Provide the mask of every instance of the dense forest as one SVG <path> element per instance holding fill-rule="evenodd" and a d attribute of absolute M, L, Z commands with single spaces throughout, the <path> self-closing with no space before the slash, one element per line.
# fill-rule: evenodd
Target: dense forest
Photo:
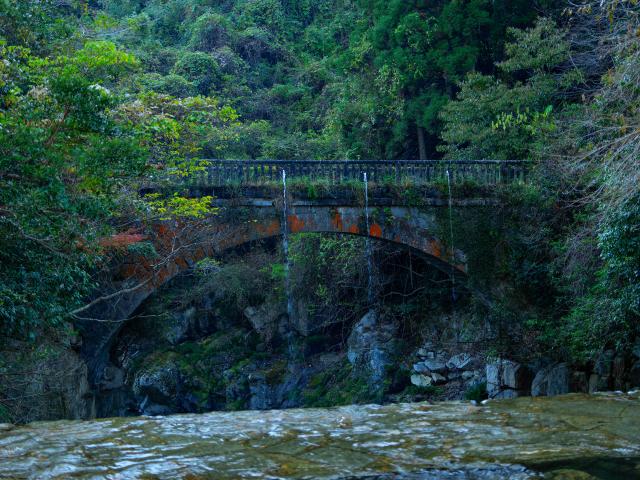
<path fill-rule="evenodd" d="M 142 199 L 136 194 L 141 181 L 160 170 L 184 177 L 203 167 L 200 159 L 514 159 L 534 162 L 533 184 L 508 193 L 519 214 L 502 242 L 501 273 L 505 288 L 485 313 L 491 321 L 516 323 L 529 350 L 573 361 L 591 361 L 603 350 L 629 351 L 640 334 L 640 131 L 638 108 L 640 100 L 640 9 L 634 0 L 596 2 L 473 0 L 0 0 L 0 417 L 11 414 L 2 386 L 19 361 L 55 354 L 75 337 L 74 320 L 98 285 L 100 274 L 128 253 L 150 253 L 154 246 L 137 238 L 130 226 L 166 216 L 195 219 L 207 214 L 207 200 L 178 197 Z M 334 287 L 357 275 L 348 264 L 359 260 L 353 240 L 324 239 L 312 250 L 345 259 L 343 270 L 331 267 L 320 257 L 295 274 L 311 280 L 325 304 L 340 303 Z M 299 266 L 314 256 L 311 252 L 300 257 Z"/>

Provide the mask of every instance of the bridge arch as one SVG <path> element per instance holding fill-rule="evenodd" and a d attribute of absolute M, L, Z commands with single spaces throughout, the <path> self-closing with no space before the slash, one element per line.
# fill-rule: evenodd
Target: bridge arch
<path fill-rule="evenodd" d="M 148 297 L 178 274 L 193 267 L 197 262 L 243 244 L 282 235 L 282 209 L 273 198 L 282 198 L 281 185 L 282 172 L 287 171 L 287 178 L 301 180 L 320 179 L 332 186 L 344 185 L 348 190 L 367 173 L 369 181 L 381 188 L 381 194 L 368 196 L 373 200 L 370 227 L 367 232 L 363 205 L 353 197 L 332 195 L 317 201 L 291 201 L 287 222 L 291 233 L 329 233 L 367 236 L 404 245 L 421 252 L 433 260 L 433 265 L 450 274 L 463 276 L 467 270 L 467 260 L 464 252 L 447 248 L 444 239 L 449 231 L 446 208 L 453 200 L 443 198 L 433 184 L 459 185 L 468 180 L 482 186 L 476 198 L 454 199 L 457 207 L 487 206 L 495 186 L 505 183 L 527 181 L 529 163 L 516 161 L 321 161 L 293 162 L 273 160 L 247 161 L 210 160 L 206 169 L 172 187 L 191 194 L 219 197 L 222 189 L 230 188 L 230 194 L 220 201 L 214 199 L 214 205 L 222 208 L 220 215 L 187 225 L 167 221 L 158 223 L 150 237 L 160 255 L 161 261 L 133 256 L 118 267 L 112 278 L 105 278 L 102 289 L 77 320 L 75 324 L 85 333 L 82 353 L 88 364 L 92 384 L 98 384 L 107 361 L 112 341 L 122 326 Z M 390 182 L 397 191 L 409 182 L 415 187 L 420 186 L 421 208 L 408 207 L 407 199 L 383 198 Z M 141 193 L 156 192 L 172 181 L 157 178 L 141 188 Z"/>
<path fill-rule="evenodd" d="M 466 256 L 461 250 L 451 251 L 438 236 L 440 228 L 434 215 L 417 208 L 399 207 L 387 208 L 383 218 L 371 218 L 368 233 L 363 209 L 359 207 L 304 205 L 294 205 L 287 217 L 288 233 L 345 234 L 372 238 L 412 248 L 433 259 L 433 265 L 448 273 L 466 274 Z M 248 243 L 282 235 L 283 216 L 268 216 L 251 220 L 232 226 L 224 225 L 221 230 L 234 231 L 233 235 L 229 235 L 217 243 L 216 248 L 217 253 Z"/>
<path fill-rule="evenodd" d="M 245 244 L 283 235 L 283 210 L 273 201 L 253 202 L 243 205 L 227 206 L 217 215 L 192 225 L 183 225 L 169 221 L 156 224 L 153 241 L 159 253 L 172 252 L 160 264 L 137 257 L 121 266 L 112 285 L 113 292 L 118 292 L 116 301 L 100 302 L 83 314 L 88 320 L 78 320 L 79 327 L 90 335 L 84 335 L 83 353 L 88 362 L 93 384 L 99 383 L 104 367 L 107 363 L 112 341 L 124 324 L 147 298 L 176 276 L 194 267 L 200 260 L 218 255 Z M 450 275 L 465 276 L 467 266 L 465 254 L 459 250 L 451 251 L 439 237 L 439 233 L 447 231 L 446 225 L 442 225 L 442 206 L 423 208 L 396 206 L 372 209 L 368 233 L 364 209 L 360 206 L 324 205 L 318 202 L 293 202 L 289 209 L 287 224 L 289 233 L 323 233 L 357 235 L 403 245 L 420 252 L 430 259 L 435 267 Z"/>

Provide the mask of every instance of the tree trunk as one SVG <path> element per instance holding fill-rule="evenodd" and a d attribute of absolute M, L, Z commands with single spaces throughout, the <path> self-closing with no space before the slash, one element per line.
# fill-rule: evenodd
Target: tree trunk
<path fill-rule="evenodd" d="M 423 128 L 419 126 L 417 126 L 417 131 L 419 151 L 419 159 L 422 160 L 426 160 L 427 158 L 426 143 L 425 137 L 425 133 Z"/>

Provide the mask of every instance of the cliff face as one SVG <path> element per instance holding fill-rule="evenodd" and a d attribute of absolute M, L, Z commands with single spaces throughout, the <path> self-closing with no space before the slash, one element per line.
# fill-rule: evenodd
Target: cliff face
<path fill-rule="evenodd" d="M 36 345 L 14 342 L 6 344 L 0 354 L 0 389 L 4 402 L 0 406 L 0 419 L 13 422 L 28 422 L 37 420 L 84 419 L 94 418 L 96 414 L 95 408 L 94 395 L 88 380 L 88 370 L 86 364 L 77 351 L 80 339 L 75 334 L 67 334 L 55 339 L 45 339 Z"/>
<path fill-rule="evenodd" d="M 245 265 L 239 269 L 232 265 L 217 265 L 223 274 L 202 277 L 193 272 L 180 276 L 147 300 L 118 334 L 109 353 L 109 359 L 99 368 L 100 380 L 96 385 L 96 415 L 101 416 L 203 412 L 214 410 L 265 409 L 433 398 L 461 398 L 468 389 L 481 387 L 482 375 L 463 379 L 458 375 L 452 384 L 415 385 L 411 383 L 411 369 L 420 358 L 417 353 L 427 337 L 447 360 L 462 348 L 459 324 L 452 322 L 447 306 L 434 301 L 427 311 L 403 315 L 389 305 L 369 311 L 359 298 L 350 298 L 353 311 L 345 312 L 330 304 L 320 308 L 305 293 L 318 288 L 311 284 L 297 287 L 290 318 L 280 282 L 271 280 L 262 285 L 259 278 L 264 268 Z M 456 313 L 458 320 L 471 315 L 466 308 Z M 468 332 L 462 335 L 483 336 L 482 331 Z M 278 258 L 265 254 L 269 264 Z M 468 320 L 467 325 L 479 324 Z M 366 297 L 366 289 L 359 290 Z"/>

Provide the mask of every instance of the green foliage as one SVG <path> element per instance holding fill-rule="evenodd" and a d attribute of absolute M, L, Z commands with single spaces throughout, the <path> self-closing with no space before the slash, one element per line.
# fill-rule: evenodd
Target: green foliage
<path fill-rule="evenodd" d="M 564 32 L 558 28 L 555 22 L 549 18 L 540 18 L 532 29 L 524 30 L 510 27 L 507 32 L 511 39 L 505 46 L 506 59 L 498 64 L 499 68 L 506 73 L 513 73 L 521 71 L 536 74 L 550 73 L 567 60 L 570 44 Z"/>
<path fill-rule="evenodd" d="M 483 383 L 476 384 L 468 388 L 463 397 L 467 400 L 474 400 L 478 402 L 488 398 L 486 386 L 486 382 L 481 382 Z"/>
<path fill-rule="evenodd" d="M 0 286 L 0 329 L 7 335 L 24 335 L 33 337 L 39 329 L 48 326 L 59 326 L 73 308 L 79 305 L 94 286 L 89 272 L 103 259 L 98 239 L 110 231 L 106 219 L 118 213 L 117 193 L 127 180 L 139 175 L 145 170 L 146 154 L 139 146 L 134 131 L 119 123 L 112 113 L 120 98 L 98 82 L 102 76 L 112 82 L 134 65 L 135 60 L 107 42 L 90 42 L 73 55 L 46 59 L 34 56 L 28 50 L 0 45 L 0 61 L 5 67 L 1 74 L 4 87 L 0 100 L 0 235 L 3 247 L 0 257 L 0 274 L 4 280 Z"/>
<path fill-rule="evenodd" d="M 265 302 L 270 294 L 272 284 L 271 280 L 272 270 L 253 266 L 243 263 L 233 263 L 217 269 L 210 270 L 211 274 L 207 277 L 208 281 L 203 287 L 205 291 L 214 288 L 224 300 L 224 309 L 230 317 L 241 317 L 245 308 L 249 306 L 258 305 Z M 203 290 L 193 290 L 190 295 L 194 299 L 203 294 Z M 279 267 L 275 266 L 274 270 L 277 275 Z M 276 296 L 278 292 L 276 288 Z"/>
<path fill-rule="evenodd" d="M 220 68 L 217 62 L 210 54 L 203 52 L 189 52 L 181 56 L 173 68 L 172 73 L 182 76 L 194 84 L 201 95 L 209 95 L 216 86 L 218 86 L 221 78 Z"/>
<path fill-rule="evenodd" d="M 84 12 L 79 2 L 60 2 L 52 0 L 0 0 L 0 40 L 4 40 L 11 45 L 18 45 L 30 48 L 37 54 L 50 52 L 55 48 L 75 39 L 76 33 L 77 20 Z"/>
<path fill-rule="evenodd" d="M 198 158 L 201 154 L 213 157 L 237 140 L 235 128 L 238 124 L 238 115 L 234 109 L 227 105 L 221 105 L 217 99 L 209 97 L 195 97 L 179 98 L 153 93 L 141 94 L 136 101 L 122 105 L 117 113 L 142 133 L 141 140 L 150 153 L 152 162 L 157 169 L 166 170 L 171 174 L 182 178 L 204 170 L 207 164 Z"/>
<path fill-rule="evenodd" d="M 198 53 L 184 59 L 175 68 L 194 78 L 194 86 L 178 75 L 143 74 L 138 82 L 130 81 L 141 69 L 141 63 L 130 53 L 109 41 L 87 41 L 76 46 L 64 44 L 65 38 L 46 46 L 37 35 L 21 38 L 24 19 L 17 18 L 20 12 L 28 16 L 39 9 L 34 3 L 4 3 L 10 10 L 8 40 L 22 41 L 23 45 L 14 46 L 0 40 L 0 221 L 0 239 L 4 247 L 0 257 L 0 329 L 6 336 L 33 337 L 70 319 L 69 313 L 81 305 L 95 286 L 94 272 L 108 264 L 112 252 L 102 240 L 115 234 L 110 222 L 115 216 L 134 213 L 142 204 L 129 192 L 136 192 L 135 182 L 148 171 L 149 164 L 179 177 L 201 171 L 207 165 L 197 159 L 201 153 L 214 156 L 237 141 L 238 116 L 234 109 L 212 98 L 187 96 L 212 75 L 210 56 L 204 63 Z M 145 209 L 154 211 L 161 217 L 199 218 L 217 212 L 210 208 L 210 198 L 193 199 L 175 196 L 168 198 L 151 198 Z M 127 94 L 127 87 L 136 84 L 146 91 L 156 89 L 186 97 L 178 98 L 152 92 L 133 97 Z M 134 243 L 127 246 L 131 254 L 154 254 L 154 250 Z M 111 18 L 96 19 L 95 26 L 107 29 L 114 26 Z M 40 12 L 55 12 L 55 7 L 43 1 Z M 33 46 L 46 53 L 37 56 L 27 46 Z"/>
<path fill-rule="evenodd" d="M 230 35 L 229 31 L 231 27 L 228 20 L 220 14 L 206 13 L 198 18 L 194 23 L 191 31 L 191 35 L 189 41 L 189 47 L 195 50 L 206 52 L 212 52 L 229 44 L 230 39 Z"/>
<path fill-rule="evenodd" d="M 591 8 L 571 9 L 572 23 L 594 34 L 593 43 L 608 52 L 600 57 L 569 43 L 570 34 L 552 20 L 560 1 L 538 1 L 535 9 L 525 0 L 422 1 L 246 0 L 225 3 L 206 0 L 104 0 L 100 2 L 39 0 L 0 0 L 0 244 L 0 330 L 4 336 L 31 337 L 51 327 L 58 328 L 95 287 L 94 273 L 109 264 L 112 254 L 101 240 L 114 234 L 115 217 L 150 211 L 161 217 L 199 218 L 217 211 L 209 208 L 210 199 L 154 196 L 145 205 L 133 193 L 144 174 L 158 181 L 170 176 L 185 177 L 204 171 L 207 158 L 412 158 L 443 155 L 448 159 L 537 159 L 536 188 L 518 186 L 496 193 L 513 208 L 499 211 L 488 221 L 482 211 L 471 217 L 454 214 L 455 246 L 489 252 L 481 261 L 474 254 L 470 263 L 471 284 L 498 280 L 511 285 L 487 314 L 499 324 L 512 323 L 528 328 L 551 351 L 588 357 L 606 346 L 623 346 L 637 334 L 638 304 L 637 120 L 640 71 L 636 45 L 637 7 L 634 2 L 605 2 L 595 21 Z M 313 311 L 332 308 L 354 313 L 361 307 L 354 299 L 364 286 L 362 239 L 307 238 L 292 236 L 293 284 L 315 286 L 304 292 Z M 282 265 L 269 263 L 256 274 L 262 289 L 248 291 L 256 272 L 238 265 L 229 268 L 203 264 L 203 271 L 235 296 L 227 307 L 235 312 L 265 297 L 266 285 L 278 284 L 269 295 L 282 296 Z M 325 194 L 327 185 L 304 180 L 291 186 L 311 199 Z M 393 191 L 409 204 L 419 206 L 422 193 L 403 183 Z M 126 247 L 132 255 L 153 256 L 149 243 L 137 242 Z M 480 190 L 469 183 L 454 193 L 471 196 Z M 571 264 L 570 280 L 557 280 L 568 269 Z M 592 28 L 591 21 L 605 22 L 604 28 Z M 535 19 L 538 11 L 548 12 L 549 18 Z M 594 196 L 575 202 L 585 191 Z M 574 253 L 588 250 L 587 260 Z M 604 57 L 611 63 L 598 71 Z"/>
<path fill-rule="evenodd" d="M 195 96 L 197 92 L 195 84 L 189 81 L 183 77 L 175 74 L 163 75 L 156 73 L 150 73 L 139 76 L 136 80 L 142 91 L 154 92 L 178 98 L 190 97 Z"/>
<path fill-rule="evenodd" d="M 563 340 L 568 343 L 574 355 L 580 358 L 588 358 L 596 354 L 606 345 L 623 350 L 633 344 L 634 336 L 640 334 L 640 284 L 638 277 L 640 270 L 640 200 L 634 199 L 607 218 L 599 230 L 598 241 L 602 264 L 596 273 L 596 280 L 588 294 L 580 298 L 567 317 Z"/>
<path fill-rule="evenodd" d="M 67 62 L 77 67 L 83 75 L 90 79 L 103 82 L 111 80 L 115 80 L 119 77 L 128 73 L 139 65 L 138 62 L 134 56 L 119 49 L 116 45 L 111 42 L 105 41 L 90 41 L 85 44 L 83 48 L 75 52 L 74 56 L 68 59 Z"/>
<path fill-rule="evenodd" d="M 350 364 L 345 360 L 336 368 L 327 370 L 320 373 L 311 378 L 306 388 L 302 393 L 302 404 L 306 407 L 323 407 L 361 403 L 371 401 L 373 398 L 365 381 L 354 375 Z"/>
<path fill-rule="evenodd" d="M 558 29 L 553 21 L 541 18 L 530 30 L 509 29 L 509 33 L 515 41 L 506 45 L 506 59 L 496 65 L 505 75 L 506 80 L 477 73 L 469 74 L 460 85 L 460 91 L 455 101 L 450 102 L 440 114 L 445 126 L 441 135 L 446 144 L 439 147 L 449 159 L 528 159 L 537 157 L 548 133 L 554 130 L 553 105 L 564 95 L 558 83 L 568 89 L 574 80 L 569 80 L 570 73 L 562 74 L 568 79 L 566 83 L 558 80 L 555 70 L 569 58 L 569 45 L 564 32 Z M 528 78 L 525 82 L 520 81 L 522 73 Z"/>
<path fill-rule="evenodd" d="M 120 24 L 118 28 L 103 20 L 104 28 L 118 32 L 115 37 L 136 52 L 147 72 L 141 83 L 145 89 L 180 97 L 190 96 L 192 84 L 200 95 L 216 94 L 234 106 L 247 123 L 259 121 L 269 124 L 269 131 L 258 144 L 248 138 L 247 146 L 237 145 L 226 152 L 242 158 L 409 158 L 418 156 L 419 137 L 423 139 L 424 154 L 437 155 L 435 147 L 442 123 L 438 113 L 456 91 L 456 83 L 472 70 L 493 74 L 495 61 L 502 60 L 507 28 L 529 26 L 536 17 L 529 4 L 521 0 L 515 2 L 480 0 L 472 2 L 409 2 L 400 0 L 363 2 L 256 0 L 212 3 L 205 1 L 168 0 L 139 3 L 126 0 L 110 0 L 104 3 L 105 12 Z M 149 77 L 148 73 L 181 75 L 189 84 Z"/>
<path fill-rule="evenodd" d="M 366 264 L 364 257 L 365 249 L 363 238 L 338 236 L 332 237 L 315 234 L 298 234 L 290 236 L 289 255 L 292 266 L 291 274 L 292 284 L 296 289 L 295 294 L 297 298 L 306 298 L 311 313 L 325 309 L 348 312 L 348 315 L 353 315 L 361 308 L 356 301 L 358 295 L 350 295 L 350 291 L 361 292 L 365 291 L 366 274 L 363 269 Z M 313 288 L 307 287 L 313 284 Z"/>
<path fill-rule="evenodd" d="M 145 197 L 146 202 L 152 211 L 159 216 L 160 220 L 168 220 L 174 217 L 189 219 L 196 219 L 203 218 L 208 215 L 213 215 L 217 213 L 219 209 L 211 207 L 213 197 L 207 196 L 195 198 L 185 198 L 176 193 L 172 197 L 164 198 L 157 194 L 150 194 Z"/>

